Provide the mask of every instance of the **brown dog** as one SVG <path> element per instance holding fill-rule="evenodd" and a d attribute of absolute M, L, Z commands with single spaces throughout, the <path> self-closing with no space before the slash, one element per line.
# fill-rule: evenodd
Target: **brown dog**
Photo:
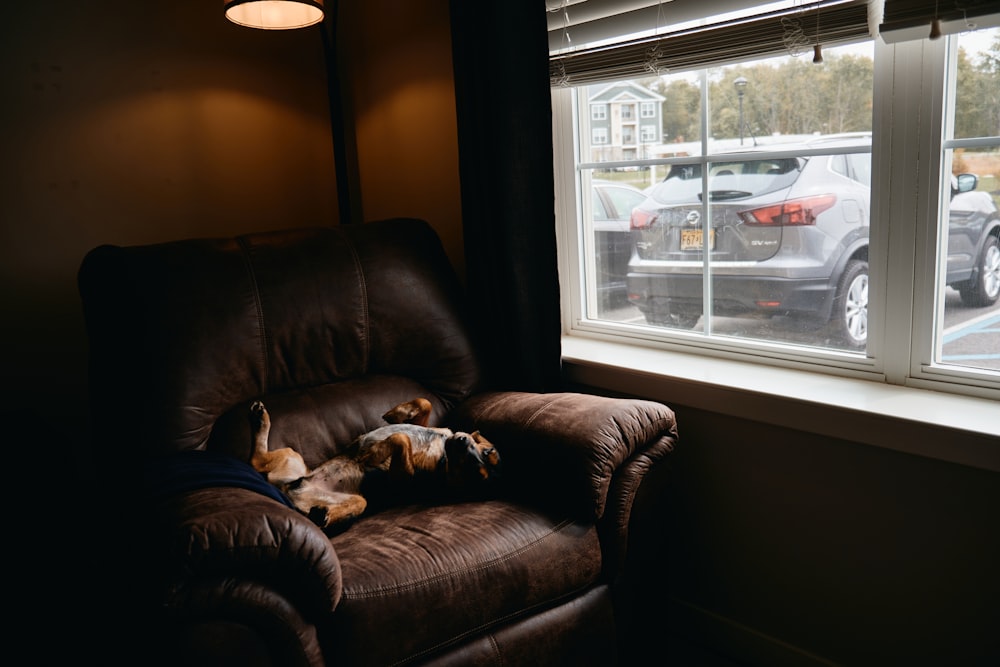
<path fill-rule="evenodd" d="M 499 465 L 499 453 L 477 430 L 472 434 L 427 426 L 431 410 L 430 402 L 420 397 L 392 408 L 383 417 L 389 424 L 358 437 L 346 450 L 310 471 L 299 453 L 289 447 L 268 451 L 270 416 L 263 402 L 255 401 L 250 408 L 252 448 L 251 465 L 286 495 L 299 510 L 325 529 L 335 528 L 361 515 L 369 505 L 364 486 L 374 476 L 388 476 L 389 484 L 397 484 L 421 472 L 443 475 L 443 483 L 451 489 L 487 481 Z"/>

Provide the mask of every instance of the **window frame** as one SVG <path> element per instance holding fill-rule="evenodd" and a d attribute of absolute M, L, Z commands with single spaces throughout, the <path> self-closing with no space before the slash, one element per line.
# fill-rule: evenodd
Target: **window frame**
<path fill-rule="evenodd" d="M 872 228 L 870 236 L 870 275 L 874 289 L 870 290 L 868 351 L 865 357 L 832 351 L 816 352 L 756 341 L 720 340 L 673 330 L 656 331 L 586 318 L 586 311 L 597 313 L 594 295 L 586 295 L 584 255 L 592 244 L 577 221 L 579 192 L 590 185 L 575 173 L 580 160 L 574 129 L 580 120 L 569 89 L 553 88 L 553 123 L 555 158 L 557 232 L 563 301 L 564 336 L 619 342 L 639 347 L 849 378 L 902 387 L 934 390 L 995 400 L 1000 398 L 1000 375 L 934 364 L 934 319 L 937 314 L 937 272 L 918 267 L 936 267 L 939 234 L 940 188 L 948 54 L 957 50 L 953 39 L 931 40 L 924 39 L 888 44 L 875 39 L 875 54 L 873 127 L 891 129 L 873 134 L 871 217 L 889 221 Z"/>

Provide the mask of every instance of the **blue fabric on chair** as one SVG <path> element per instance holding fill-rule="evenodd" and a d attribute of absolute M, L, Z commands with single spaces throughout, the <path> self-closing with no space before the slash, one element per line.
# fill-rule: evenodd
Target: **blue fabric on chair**
<path fill-rule="evenodd" d="M 219 486 L 244 488 L 267 496 L 289 507 L 295 508 L 289 499 L 248 463 L 227 455 L 197 450 L 188 450 L 160 457 L 154 457 L 146 461 L 143 479 L 147 497 L 154 502 L 166 497 L 198 489 Z"/>

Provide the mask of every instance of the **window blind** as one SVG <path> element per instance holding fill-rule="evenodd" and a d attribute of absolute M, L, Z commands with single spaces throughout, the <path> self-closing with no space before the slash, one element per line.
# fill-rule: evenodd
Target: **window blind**
<path fill-rule="evenodd" d="M 955 34 L 973 29 L 1000 26 L 1000 0 L 884 0 L 883 16 L 879 31 L 883 40 L 889 43 L 929 37 L 932 22 L 936 17 L 940 22 L 941 34 Z"/>
<path fill-rule="evenodd" d="M 790 36 L 811 48 L 816 42 L 824 46 L 862 41 L 870 38 L 868 0 L 841 0 L 819 2 L 720 23 L 669 32 L 615 44 L 554 53 L 550 57 L 550 79 L 554 85 L 579 85 L 611 80 L 697 69 L 787 53 L 790 49 Z"/>
<path fill-rule="evenodd" d="M 706 4 L 703 0 L 604 0 L 546 0 L 550 51 L 585 46 L 610 40 L 621 40 L 623 36 L 652 31 L 667 25 L 677 25 L 705 18 Z M 764 4 L 757 0 L 712 0 L 711 11 L 716 16 L 749 9 Z"/>

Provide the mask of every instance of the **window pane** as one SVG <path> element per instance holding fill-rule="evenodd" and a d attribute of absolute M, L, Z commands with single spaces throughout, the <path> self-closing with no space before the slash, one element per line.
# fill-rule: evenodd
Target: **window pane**
<path fill-rule="evenodd" d="M 993 28 L 958 35 L 958 50 L 956 68 L 956 101 L 954 131 L 954 138 L 1000 136 L 1000 28 Z"/>
<path fill-rule="evenodd" d="M 684 121 L 683 131 L 687 133 L 692 123 L 697 138 L 700 115 L 700 88 L 691 76 L 666 76 L 585 86 L 576 90 L 577 101 L 581 108 L 579 135 L 582 162 L 593 164 L 615 162 L 621 166 L 580 170 L 582 179 L 591 192 L 593 245 L 584 258 L 587 292 L 596 310 L 588 313 L 591 318 L 619 321 L 637 320 L 638 311 L 627 302 L 626 277 L 632 246 L 629 224 L 632 209 L 647 198 L 643 191 L 662 177 L 666 169 L 660 165 L 620 164 L 624 162 L 648 160 L 659 156 L 663 132 L 675 132 L 678 122 Z M 635 114 L 636 104 L 641 111 Z"/>
<path fill-rule="evenodd" d="M 998 241 L 1000 230 L 1000 107 L 1000 28 L 959 35 L 955 68 L 954 137 L 945 137 L 944 166 L 950 165 L 950 177 L 943 180 L 941 200 L 945 203 L 940 225 L 943 229 L 939 237 L 943 257 L 939 261 L 939 305 L 937 309 L 935 363 L 1000 372 L 1000 248 Z"/>
<path fill-rule="evenodd" d="M 592 318 L 712 335 L 863 352 L 867 338 L 867 256 L 869 216 L 873 46 L 868 44 L 826 49 L 822 65 L 801 57 L 786 56 L 700 72 L 675 74 L 583 87 L 577 89 L 581 126 L 581 176 L 596 189 L 615 183 L 638 189 L 645 196 L 626 211 L 617 206 L 619 220 L 627 220 L 615 244 L 607 237 L 595 238 L 595 259 L 583 258 L 590 265 L 588 294 L 599 294 Z M 653 112 L 660 135 L 636 129 Z M 586 142 L 599 126 L 606 132 L 607 144 Z M 592 111 L 596 104 L 609 109 L 603 121 Z"/>

